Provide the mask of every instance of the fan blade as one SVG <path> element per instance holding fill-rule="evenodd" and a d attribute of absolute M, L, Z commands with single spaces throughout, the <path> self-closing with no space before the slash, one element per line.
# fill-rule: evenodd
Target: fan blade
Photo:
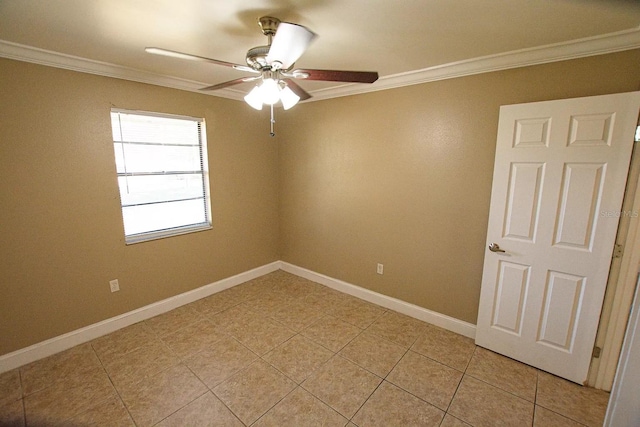
<path fill-rule="evenodd" d="M 261 78 L 263 76 L 254 76 L 248 77 L 240 78 L 233 80 L 206 87 L 200 89 L 198 90 L 205 91 L 216 90 L 232 86 L 239 84 L 256 80 Z"/>
<path fill-rule="evenodd" d="M 280 68 L 285 70 L 292 66 L 296 61 L 302 55 L 309 45 L 317 35 L 305 27 L 299 25 L 288 23 L 280 23 L 278 26 L 267 56 L 266 60 L 268 64 L 281 63 Z"/>
<path fill-rule="evenodd" d="M 298 96 L 299 96 L 301 101 L 303 101 L 312 97 L 312 96 L 301 87 L 294 81 L 291 79 L 284 79 L 284 80 L 289 88 Z"/>
<path fill-rule="evenodd" d="M 307 80 L 328 81 L 344 82 L 363 83 L 374 83 L 379 77 L 377 72 L 355 71 L 327 70 L 305 69 L 297 69 L 290 72 L 284 73 L 285 75 Z"/>
<path fill-rule="evenodd" d="M 193 55 L 161 48 L 153 47 L 146 47 L 145 50 L 148 53 L 165 56 L 176 58 L 196 61 L 207 62 L 232 68 L 242 71 L 252 72 L 255 73 L 259 73 L 259 71 L 247 66 L 236 64 L 231 63 L 210 58 Z"/>

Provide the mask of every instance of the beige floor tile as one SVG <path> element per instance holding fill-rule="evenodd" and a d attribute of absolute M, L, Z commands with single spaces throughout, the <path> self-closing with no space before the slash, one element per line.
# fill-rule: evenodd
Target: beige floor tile
<path fill-rule="evenodd" d="M 302 300 L 295 300 L 276 308 L 268 315 L 273 319 L 278 322 L 297 332 L 299 332 L 308 326 L 317 321 L 325 315 L 314 306 Z"/>
<path fill-rule="evenodd" d="M 145 322 L 153 332 L 159 336 L 163 336 L 177 331 L 191 324 L 203 319 L 203 315 L 199 312 L 190 304 L 176 308 L 170 311 L 147 320 Z"/>
<path fill-rule="evenodd" d="M 66 420 L 82 413 L 116 396 L 116 392 L 105 372 L 101 369 L 82 374 L 82 381 L 59 381 L 44 389 L 25 397 L 24 402 L 27 425 L 61 425 Z"/>
<path fill-rule="evenodd" d="M 609 394 L 576 385 L 476 346 L 471 339 L 369 303 L 283 271 L 277 271 L 258 278 L 7 373 L 0 374 L 0 425 L 84 425 L 143 426 L 201 425 L 256 426 L 299 426 L 438 425 L 449 427 L 508 425 L 570 427 L 602 425 Z"/>
<path fill-rule="evenodd" d="M 281 283 L 285 283 L 290 281 L 301 280 L 305 280 L 300 277 L 285 271 L 281 269 L 279 269 L 265 275 L 259 277 L 257 280 L 261 280 L 265 282 L 269 283 L 273 285 L 277 285 Z"/>
<path fill-rule="evenodd" d="M 178 364 L 180 360 L 165 344 L 160 341 L 153 341 L 149 344 L 138 348 L 122 356 L 112 358 L 102 364 L 117 388 L 124 386 L 128 386 L 149 377 Z"/>
<path fill-rule="evenodd" d="M 155 426 L 159 427 L 182 427 L 186 426 L 209 427 L 242 427 L 244 426 L 222 402 L 209 391 Z"/>
<path fill-rule="evenodd" d="M 232 337 L 225 337 L 215 345 L 193 355 L 185 360 L 185 364 L 210 388 L 212 388 L 241 370 L 245 368 L 259 357 Z"/>
<path fill-rule="evenodd" d="M 365 331 L 353 340 L 339 352 L 340 355 L 354 362 L 360 366 L 383 378 L 389 373 L 406 352 L 406 349 L 380 337 L 369 333 Z"/>
<path fill-rule="evenodd" d="M 97 355 L 103 363 L 126 354 L 142 346 L 143 346 L 159 339 L 146 324 L 145 322 L 140 322 L 124 328 L 94 340 L 91 343 Z"/>
<path fill-rule="evenodd" d="M 20 370 L 23 392 L 25 396 L 50 386 L 53 382 L 62 380 L 69 381 L 77 377 L 81 377 L 88 372 L 102 368 L 99 360 L 90 344 L 86 343 L 24 366 Z"/>
<path fill-rule="evenodd" d="M 348 420 L 325 404 L 320 401 L 302 388 L 297 388 L 270 410 L 255 423 L 252 427 L 279 427 L 283 426 L 328 427 L 341 427 L 345 426 Z"/>
<path fill-rule="evenodd" d="M 585 425 L 555 413 L 540 406 L 536 405 L 535 409 L 533 427 L 582 427 Z"/>
<path fill-rule="evenodd" d="M 367 302 L 354 297 L 351 297 L 342 304 L 334 308 L 331 312 L 332 315 L 361 329 L 365 329 L 384 314 L 386 310 L 379 306 Z"/>
<path fill-rule="evenodd" d="M 368 328 L 368 332 L 375 334 L 391 341 L 406 348 L 410 347 L 425 329 L 425 323 L 413 318 L 391 311 L 387 311 Z"/>
<path fill-rule="evenodd" d="M 225 290 L 211 295 L 196 301 L 190 305 L 205 316 L 211 316 L 216 314 L 241 303 L 244 300 Z"/>
<path fill-rule="evenodd" d="M 601 426 L 603 422 L 607 407 L 609 397 L 609 393 L 599 390 L 578 385 L 544 372 L 539 372 L 538 377 L 538 383 L 536 399 L 537 404 L 576 421 L 589 426 Z"/>
<path fill-rule="evenodd" d="M 456 393 L 448 411 L 452 415 L 476 427 L 510 426 L 532 426 L 534 406 L 532 403 L 471 377 L 465 375 Z"/>
<path fill-rule="evenodd" d="M 273 286 L 273 284 L 270 280 L 270 278 L 263 277 L 246 282 L 223 291 L 229 294 L 229 296 L 240 303 L 257 297 L 264 293 L 269 291 Z"/>
<path fill-rule="evenodd" d="M 384 427 L 391 426 L 439 426 L 444 416 L 444 412 L 399 388 L 385 381 L 381 384 L 353 418 L 353 422 L 361 427 L 378 426 Z"/>
<path fill-rule="evenodd" d="M 283 293 L 277 292 L 267 292 L 269 293 L 264 293 L 254 298 L 244 302 L 241 305 L 253 312 L 263 316 L 269 316 L 273 310 L 287 304 L 291 301 L 291 298 Z"/>
<path fill-rule="evenodd" d="M 13 400 L 2 402 L 0 402 L 0 426 L 15 427 L 23 427 L 26 425 L 24 417 L 23 399 L 18 400 Z"/>
<path fill-rule="evenodd" d="M 423 332 L 412 346 L 412 350 L 439 362 L 464 372 L 475 350 L 475 344 L 473 340 L 450 331 L 431 325 L 427 325 Z"/>
<path fill-rule="evenodd" d="M 273 289 L 274 291 L 283 293 L 295 300 L 300 300 L 321 290 L 324 286 L 306 279 L 292 275 L 290 279 L 282 281 L 276 284 Z"/>
<path fill-rule="evenodd" d="M 278 270 L 259 277 L 249 282 L 250 283 L 261 290 L 263 292 L 270 292 L 279 286 L 286 283 L 297 280 L 302 278 L 291 274 L 282 270 Z"/>
<path fill-rule="evenodd" d="M 107 426 L 112 427 L 135 427 L 133 420 L 119 397 L 114 397 L 66 421 L 66 424 L 70 426 L 95 427 Z"/>
<path fill-rule="evenodd" d="M 470 427 L 470 424 L 464 422 L 454 417 L 449 414 L 446 414 L 440 427 Z"/>
<path fill-rule="evenodd" d="M 239 304 L 234 306 L 215 315 L 210 318 L 213 323 L 226 329 L 231 329 L 239 327 L 246 324 L 258 316 L 243 305 Z"/>
<path fill-rule="evenodd" d="M 304 297 L 303 301 L 315 307 L 320 311 L 324 313 L 328 313 L 335 309 L 343 304 L 345 304 L 349 297 L 342 293 L 326 287 L 320 287 L 314 292 Z"/>
<path fill-rule="evenodd" d="M 253 317 L 244 319 L 242 322 L 237 322 L 225 327 L 228 333 L 257 354 L 262 355 L 266 353 L 295 335 L 295 331 L 288 328 L 281 324 L 260 315 L 256 315 Z"/>
<path fill-rule="evenodd" d="M 215 325 L 210 321 L 206 319 L 192 324 L 176 332 L 164 336 L 162 340 L 179 358 L 183 359 L 189 356 L 213 345 L 218 341 L 227 335 L 221 327 Z"/>
<path fill-rule="evenodd" d="M 294 381 L 299 384 L 332 357 L 334 353 L 306 338 L 300 335 L 296 335 L 286 342 L 266 354 L 263 358 L 277 369 Z"/>
<path fill-rule="evenodd" d="M 334 352 L 338 352 L 359 334 L 362 330 L 354 326 L 332 316 L 325 316 L 313 324 L 301 331 L 302 335 L 325 347 Z"/>
<path fill-rule="evenodd" d="M 137 426 L 152 426 L 207 392 L 206 386 L 185 366 L 181 364 L 164 371 L 152 377 L 147 378 L 133 387 L 126 387 L 120 393 L 121 397 L 133 418 Z"/>
<path fill-rule="evenodd" d="M 339 356 L 334 356 L 314 374 L 302 383 L 302 387 L 343 415 L 350 419 L 379 385 L 382 379 L 351 362 Z"/>
<path fill-rule="evenodd" d="M 477 347 L 465 373 L 474 377 L 532 402 L 535 402 L 535 397 L 537 382 L 537 369 L 488 350 L 481 347 Z"/>
<path fill-rule="evenodd" d="M 217 386 L 213 390 L 216 396 L 243 422 L 248 425 L 254 422 L 271 408 L 296 387 L 295 383 L 262 360 L 258 360 L 244 370 L 234 375 Z"/>
<path fill-rule="evenodd" d="M 10 371 L 0 374 L 0 404 L 7 402 L 11 402 L 22 398 L 22 389 L 19 370 L 15 369 Z"/>
<path fill-rule="evenodd" d="M 441 409 L 446 411 L 454 395 L 463 375 L 462 373 L 452 368 L 434 361 L 426 357 L 412 351 L 408 351 L 387 377 L 388 381 Z"/>

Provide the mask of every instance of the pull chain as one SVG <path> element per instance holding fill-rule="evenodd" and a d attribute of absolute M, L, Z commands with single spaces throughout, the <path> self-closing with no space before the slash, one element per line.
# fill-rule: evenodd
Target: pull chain
<path fill-rule="evenodd" d="M 274 111 L 274 106 L 275 105 L 271 104 L 270 109 L 271 113 L 270 126 L 270 136 L 273 137 L 275 136 L 274 127 L 275 122 Z"/>

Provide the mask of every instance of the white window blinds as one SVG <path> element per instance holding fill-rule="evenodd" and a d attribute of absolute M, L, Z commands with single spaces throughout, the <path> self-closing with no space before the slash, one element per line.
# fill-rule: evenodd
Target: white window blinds
<path fill-rule="evenodd" d="M 211 228 L 204 119 L 143 112 L 119 110 L 112 109 L 111 116 L 115 157 L 126 243 L 132 243 Z"/>

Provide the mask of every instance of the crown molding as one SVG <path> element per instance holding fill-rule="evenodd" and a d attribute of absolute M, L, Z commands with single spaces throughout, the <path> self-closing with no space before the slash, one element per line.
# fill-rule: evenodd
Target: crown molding
<path fill-rule="evenodd" d="M 570 41 L 475 58 L 393 75 L 384 76 L 371 85 L 347 84 L 309 92 L 314 97 L 304 102 L 310 102 L 383 90 L 465 76 L 598 55 L 640 48 L 640 27 L 633 29 Z M 207 85 L 206 83 L 173 77 L 113 64 L 60 53 L 2 40 L 0 40 L 0 57 L 86 73 L 156 85 L 203 94 L 199 89 Z M 208 95 L 237 100 L 242 100 L 245 93 L 236 89 L 222 89 Z"/>
<path fill-rule="evenodd" d="M 114 64 L 56 52 L 6 41 L 0 39 L 0 57 L 86 73 L 132 81 L 194 92 L 204 94 L 199 89 L 209 85 L 206 83 L 159 74 Z M 215 95 L 216 96 L 234 99 L 243 99 L 239 91 L 218 90 Z"/>
<path fill-rule="evenodd" d="M 640 27 L 633 29 L 565 42 L 480 57 L 383 77 L 370 85 L 347 84 L 336 87 L 318 90 L 311 92 L 314 97 L 307 102 L 365 93 L 442 80 L 516 68 L 605 54 L 640 48 Z"/>

